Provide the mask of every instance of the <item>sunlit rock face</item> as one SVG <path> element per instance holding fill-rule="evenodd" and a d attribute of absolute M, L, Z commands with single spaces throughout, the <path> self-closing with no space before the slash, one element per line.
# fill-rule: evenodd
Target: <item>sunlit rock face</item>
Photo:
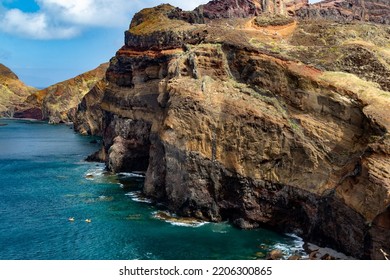
<path fill-rule="evenodd" d="M 355 21 L 345 25 L 337 21 L 297 20 L 286 17 L 289 7 L 307 5 L 297 1 L 283 1 L 286 14 L 264 14 L 264 6 L 272 11 L 280 8 L 281 1 L 232 1 L 238 5 L 228 5 L 231 1 L 213 1 L 188 13 L 167 4 L 143 10 L 136 14 L 126 34 L 125 44 L 110 61 L 101 101 L 103 147 L 99 154 L 113 172 L 143 171 L 147 174 L 143 192 L 181 215 L 212 221 L 228 220 L 242 228 L 252 228 L 265 225 L 284 231 L 295 232 L 311 241 L 337 249 L 358 258 L 384 259 L 382 251 L 390 252 L 390 167 L 389 75 L 382 75 L 390 69 L 388 26 Z"/>
<path fill-rule="evenodd" d="M 25 102 L 26 98 L 37 90 L 24 84 L 12 70 L 0 63 L 0 117 L 12 117 L 16 111 L 25 107 Z"/>
<path fill-rule="evenodd" d="M 297 12 L 297 16 L 306 19 L 312 19 L 318 18 L 348 22 L 355 20 L 366 21 L 382 24 L 390 24 L 390 2 L 386 0 L 346 0 L 342 1 L 330 0 L 326 0 L 303 8 Z"/>
<path fill-rule="evenodd" d="M 32 113 L 36 115 L 31 118 L 38 119 L 47 120 L 51 123 L 66 123 L 75 122 L 76 118 L 76 111 L 84 96 L 99 82 L 105 77 L 106 70 L 108 66 L 108 63 L 104 63 L 95 69 L 79 75 L 75 77 L 48 87 L 44 89 L 36 91 L 27 98 L 24 103 L 24 108 L 17 110 L 14 114 L 15 117 L 22 118 L 28 118 Z"/>

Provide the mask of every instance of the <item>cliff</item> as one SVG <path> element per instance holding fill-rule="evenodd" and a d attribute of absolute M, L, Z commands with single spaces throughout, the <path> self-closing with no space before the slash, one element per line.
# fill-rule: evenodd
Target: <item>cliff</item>
<path fill-rule="evenodd" d="M 18 110 L 13 116 L 20 118 L 27 118 L 25 117 L 47 120 L 51 123 L 65 123 L 75 121 L 75 116 L 78 106 L 81 102 L 83 97 L 100 81 L 104 78 L 108 64 L 105 63 L 93 70 L 87 72 L 65 81 L 56 84 L 42 90 L 37 91 L 26 99 L 24 110 Z"/>
<path fill-rule="evenodd" d="M 0 63 L 0 117 L 12 117 L 15 110 L 17 110 L 24 107 L 24 103 L 26 98 L 38 89 L 27 86 L 22 82 L 19 79 L 15 73 L 14 73 L 7 67 Z"/>
<path fill-rule="evenodd" d="M 106 87 L 107 82 L 105 78 L 103 78 L 95 84 L 95 85 L 84 97 L 81 102 L 78 106 L 75 116 L 73 120 L 75 130 L 84 135 L 97 135 L 101 136 L 103 129 L 103 113 L 101 108 L 101 104 Z"/>
<path fill-rule="evenodd" d="M 318 3 L 304 7 L 297 12 L 297 16 L 298 16 L 304 19 L 327 19 L 345 22 L 349 22 L 354 20 L 367 21 L 382 24 L 390 24 L 390 4 L 388 0 L 342 0 L 344 1 L 336 0 L 325 0 Z"/>
<path fill-rule="evenodd" d="M 205 18 L 209 19 L 224 18 L 235 18 L 240 17 L 244 18 L 252 16 L 257 16 L 264 13 L 271 14 L 278 14 L 285 15 L 289 14 L 293 15 L 295 11 L 308 4 L 308 0 L 237 0 L 215 0 L 210 2 L 195 9 L 195 12 L 202 14 Z"/>
<path fill-rule="evenodd" d="M 222 5 L 226 1 L 214 1 L 192 12 L 185 12 L 168 4 L 144 10 L 136 14 L 126 34 L 125 44 L 112 59 L 106 75 L 107 83 L 92 93 L 100 97 L 97 103 L 87 99 L 81 104 L 80 113 L 85 117 L 91 108 L 104 115 L 101 124 L 104 144 L 101 153 L 109 169 L 115 172 L 128 171 L 146 171 L 144 193 L 179 214 L 214 221 L 228 220 L 242 228 L 252 228 L 264 225 L 286 232 L 295 232 L 307 240 L 332 247 L 358 258 L 384 259 L 381 251 L 390 252 L 390 118 L 387 111 L 390 105 L 389 83 L 390 41 L 388 26 L 361 22 L 354 22 L 347 25 L 336 22 L 309 20 L 297 22 L 278 12 L 273 15 L 258 14 L 259 5 L 250 6 L 253 10 L 240 9 L 226 17 L 198 17 L 199 11 L 216 4 Z M 98 121 L 84 127 L 86 134 Z M 261 1 L 238 1 L 257 4 Z"/>

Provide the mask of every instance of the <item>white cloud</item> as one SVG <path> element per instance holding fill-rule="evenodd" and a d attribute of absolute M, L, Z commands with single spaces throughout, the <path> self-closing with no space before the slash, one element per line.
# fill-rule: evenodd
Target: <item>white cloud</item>
<path fill-rule="evenodd" d="M 17 9 L 13 9 L 6 12 L 0 22 L 1 28 L 4 32 L 16 34 L 27 37 L 31 37 L 35 39 L 56 39 L 69 38 L 77 35 L 79 31 L 76 28 L 72 27 L 55 26 L 48 18 L 46 14 L 42 13 L 24 13 Z"/>
<path fill-rule="evenodd" d="M 66 23 L 84 26 L 98 26 L 113 27 L 120 26 L 129 21 L 129 15 L 134 8 L 136 8 L 138 1 L 120 0 L 45 0 L 38 0 L 37 2 L 43 11 L 48 14 L 52 15 Z"/>
<path fill-rule="evenodd" d="M 185 1 L 179 0 L 80 0 L 35 0 L 40 8 L 37 12 L 31 13 L 27 13 L 17 9 L 6 10 L 0 3 L 0 31 L 34 39 L 63 39 L 75 37 L 87 29 L 93 27 L 116 27 L 126 29 L 130 22 L 133 14 L 143 8 L 147 7 L 151 7 L 168 2 L 185 10 L 191 10 L 201 4 L 207 3 L 208 0 Z"/>

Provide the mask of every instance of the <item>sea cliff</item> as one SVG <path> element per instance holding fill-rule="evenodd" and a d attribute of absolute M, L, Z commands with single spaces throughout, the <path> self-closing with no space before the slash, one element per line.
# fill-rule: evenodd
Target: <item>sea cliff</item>
<path fill-rule="evenodd" d="M 356 258 L 384 259 L 384 252 L 390 253 L 390 114 L 390 30 L 388 19 L 389 4 L 384 0 L 325 1 L 311 6 L 306 0 L 244 0 L 240 1 L 214 0 L 191 11 L 185 11 L 167 4 L 143 10 L 135 15 L 125 35 L 124 45 L 111 60 L 104 79 L 96 80 L 88 94 L 74 103 L 72 114 L 60 113 L 58 119 L 75 120 L 75 129 L 84 134 L 97 134 L 103 136 L 103 146 L 91 159 L 104 161 L 112 172 L 144 171 L 146 175 L 143 193 L 179 215 L 217 222 L 227 220 L 241 228 L 269 227 L 284 232 L 293 232 L 312 242 L 334 248 Z"/>
<path fill-rule="evenodd" d="M 389 136 L 390 120 L 387 111 L 390 105 L 389 72 L 390 55 L 386 50 L 390 45 L 390 26 L 368 23 L 371 17 L 365 17 L 346 25 L 329 17 L 322 21 L 306 16 L 304 21 L 288 18 L 288 15 L 312 14 L 305 11 L 318 7 L 295 2 L 295 10 L 289 1 L 276 1 L 284 8 L 267 10 L 261 1 L 240 1 L 236 10 L 225 1 L 213 1 L 189 13 L 168 5 L 143 10 L 136 14 L 125 37 L 125 44 L 111 61 L 106 75 L 107 83 L 101 98 L 103 147 L 100 155 L 111 171 L 146 171 L 144 193 L 179 214 L 217 222 L 227 220 L 242 228 L 268 226 L 283 231 L 295 232 L 311 241 L 330 246 L 358 258 L 384 259 L 382 251 L 390 252 L 390 140 Z M 284 12 L 288 5 L 290 12 Z"/>

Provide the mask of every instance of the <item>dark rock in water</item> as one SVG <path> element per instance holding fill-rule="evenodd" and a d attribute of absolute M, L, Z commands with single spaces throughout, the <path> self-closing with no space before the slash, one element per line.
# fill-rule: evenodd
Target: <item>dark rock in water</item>
<path fill-rule="evenodd" d="M 255 254 L 255 258 L 258 259 L 263 259 L 267 256 L 262 252 L 258 252 L 256 253 Z"/>
<path fill-rule="evenodd" d="M 95 138 L 94 140 L 90 141 L 91 144 L 98 144 L 98 142 Z"/>
<path fill-rule="evenodd" d="M 100 150 L 88 156 L 85 160 L 89 162 L 102 162 L 102 163 L 106 162 L 107 158 L 106 153 L 104 149 L 100 149 Z"/>
<path fill-rule="evenodd" d="M 282 259 L 282 258 L 284 255 L 282 251 L 280 250 L 274 250 L 270 252 L 267 256 L 267 260 L 278 260 Z"/>
<path fill-rule="evenodd" d="M 0 123 L 0 127 L 3 126 L 7 126 L 9 124 Z"/>

